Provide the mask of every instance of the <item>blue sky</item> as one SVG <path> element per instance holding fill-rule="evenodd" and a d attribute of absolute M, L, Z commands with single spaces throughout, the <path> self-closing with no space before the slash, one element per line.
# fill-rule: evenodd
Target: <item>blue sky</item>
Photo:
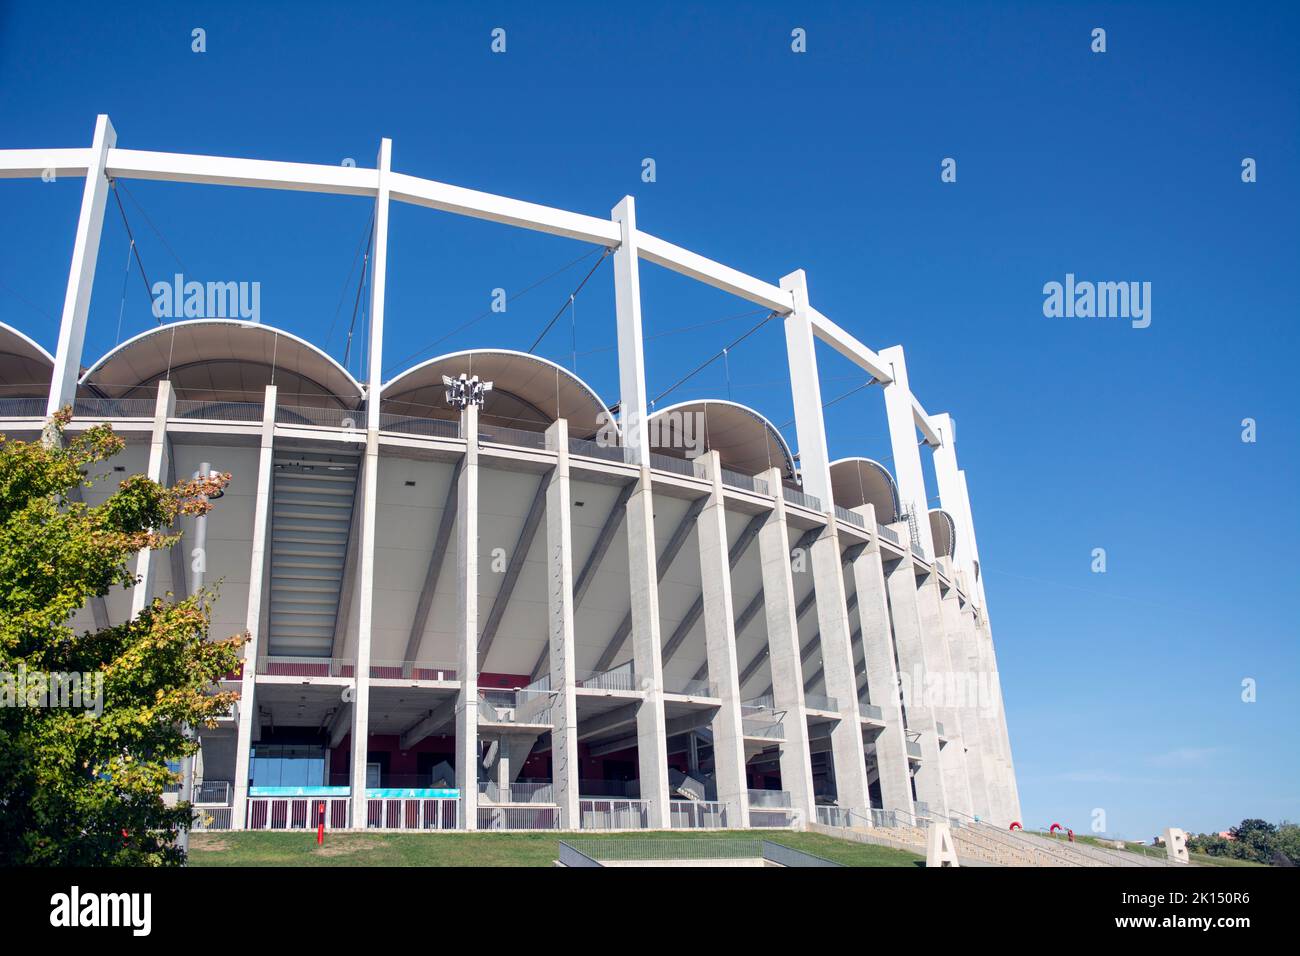
<path fill-rule="evenodd" d="M 1084 832 L 1099 807 L 1111 832 L 1145 839 L 1170 824 L 1217 831 L 1247 816 L 1300 819 L 1297 628 L 1297 303 L 1300 65 L 1291 42 L 1300 26 L 1295 5 L 976 3 L 675 5 L 468 5 L 58 4 L 0 4 L 0 148 L 87 145 L 97 112 L 110 113 L 123 147 L 368 165 L 388 135 L 397 170 L 602 216 L 625 194 L 636 195 L 642 228 L 771 281 L 804 267 L 814 304 L 874 348 L 904 343 L 913 387 L 930 412 L 950 411 L 959 424 L 959 462 L 968 472 L 1027 825 L 1058 821 Z M 341 354 L 354 291 L 345 282 L 371 211 L 364 199 L 133 182 L 127 208 L 151 282 L 172 275 L 262 282 L 262 318 Z M 595 259 L 577 242 L 396 206 L 390 232 L 387 368 L 471 345 L 527 348 Z M 53 349 L 81 183 L 0 182 L 0 316 Z M 750 305 L 647 266 L 643 287 L 650 390 L 655 395 L 754 323 Z M 779 324 L 772 322 L 719 363 L 671 396 L 731 395 L 784 424 L 792 417 Z M 610 402 L 617 397 L 609 263 L 605 262 L 539 351 L 578 370 Z M 123 276 L 128 243 L 115 207 L 108 209 L 86 352 L 91 357 L 153 324 L 139 275 Z M 1152 326 L 1139 330 L 1120 320 L 1044 318 L 1042 286 L 1065 277 L 1152 283 Z M 832 454 L 889 455 L 882 395 L 866 388 L 826 410 Z M 823 398 L 831 401 L 863 380 L 844 359 L 822 354 Z M 569 266 L 463 332 L 447 334 L 487 310 L 494 287 L 516 293 Z M 507 29 L 507 53 L 489 52 L 492 28 Z M 792 28 L 807 29 L 808 53 L 790 52 Z M 957 183 L 940 183 L 942 158 L 957 159 Z M 1242 158 L 1257 159 L 1258 183 L 1241 183 Z M 1090 52 L 1092 28 L 1107 29 L 1107 53 Z M 1242 418 L 1258 420 L 1258 442 L 1241 442 Z M 1089 571 L 1095 547 L 1107 549 L 1107 573 Z M 207 30 L 207 53 L 191 52 L 192 28 Z M 1242 679 L 1258 681 L 1257 702 L 1241 702 Z M 655 159 L 657 182 L 640 181 L 643 158 Z"/>

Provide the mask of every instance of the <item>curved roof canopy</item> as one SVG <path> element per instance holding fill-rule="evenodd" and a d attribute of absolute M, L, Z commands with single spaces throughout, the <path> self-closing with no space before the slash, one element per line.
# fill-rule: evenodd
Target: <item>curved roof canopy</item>
<path fill-rule="evenodd" d="M 649 443 L 653 452 L 681 458 L 693 457 L 705 451 L 718 451 L 723 467 L 748 475 L 755 475 L 772 467 L 779 467 L 786 478 L 794 476 L 794 464 L 791 450 L 779 431 L 767 418 L 747 406 L 724 400 L 698 400 L 679 403 L 656 411 L 649 416 Z"/>
<path fill-rule="evenodd" d="M 850 457 L 833 462 L 830 466 L 832 493 L 835 504 L 850 509 L 869 503 L 874 505 L 877 521 L 883 524 L 892 523 L 898 519 L 901 512 L 897 487 L 894 478 L 885 466 L 871 459 L 859 457 Z"/>
<path fill-rule="evenodd" d="M 936 556 L 951 556 L 954 551 L 956 536 L 955 524 L 951 515 L 947 512 L 940 509 L 930 509 L 929 514 L 929 520 Z"/>
<path fill-rule="evenodd" d="M 278 401 L 286 405 L 357 408 L 364 394 L 360 384 L 339 363 L 317 347 L 296 336 L 269 326 L 232 320 L 204 319 L 176 322 L 143 333 L 114 348 L 81 376 L 82 389 L 109 398 L 148 397 L 162 378 L 171 380 L 178 399 L 221 402 L 261 402 L 268 383 L 278 387 Z"/>
<path fill-rule="evenodd" d="M 487 395 L 479 419 L 486 424 L 540 432 L 559 418 L 567 418 L 571 437 L 590 439 L 604 426 L 613 427 L 613 417 L 598 395 L 573 373 L 544 358 L 513 350 L 477 349 L 447 354 L 430 359 L 404 372 L 382 386 L 381 409 L 385 413 L 432 419 L 459 420 L 459 411 L 446 403 L 443 375 L 456 379 L 463 373 L 494 383 Z"/>
<path fill-rule="evenodd" d="M 54 362 L 52 356 L 40 345 L 18 330 L 0 322 L 0 398 L 44 398 L 48 395 Z"/>

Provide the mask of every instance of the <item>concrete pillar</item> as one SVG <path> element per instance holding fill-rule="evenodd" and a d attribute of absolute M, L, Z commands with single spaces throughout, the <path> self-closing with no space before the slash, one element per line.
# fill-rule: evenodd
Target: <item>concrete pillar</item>
<path fill-rule="evenodd" d="M 904 701 L 907 732 L 920 735 L 917 740 L 921 751 L 921 763 L 914 776 L 917 800 L 926 803 L 933 812 L 947 815 L 948 800 L 944 785 L 934 709 L 924 698 L 924 680 L 928 670 L 919 614 L 914 571 L 910 556 L 884 565 L 884 571 L 899 669 L 909 690 Z M 892 526 L 903 538 L 909 533 L 902 522 Z"/>
<path fill-rule="evenodd" d="M 160 485 L 166 482 L 169 467 L 170 447 L 167 438 L 167 420 L 173 416 L 175 408 L 175 395 L 170 380 L 159 380 L 151 438 L 147 477 Z M 136 567 L 138 581 L 133 591 L 132 600 L 131 619 L 137 617 L 154 598 L 158 562 L 163 557 L 157 550 L 147 548 L 138 553 Z M 183 584 L 179 583 L 173 587 L 178 595 L 183 592 Z"/>
<path fill-rule="evenodd" d="M 940 759 L 949 811 L 972 815 L 972 802 L 961 742 L 961 723 L 957 709 L 952 705 L 951 690 L 954 673 L 950 660 L 946 631 L 941 611 L 937 577 L 931 572 L 916 581 L 917 605 L 926 666 L 924 683 L 920 689 L 929 698 L 933 697 L 934 717 L 944 725 L 946 742 L 941 745 Z M 913 694 L 919 693 L 914 683 Z"/>
<path fill-rule="evenodd" d="M 648 433 L 645 426 L 648 414 L 642 329 L 635 201 L 632 196 L 626 196 L 612 211 L 611 217 L 620 227 L 620 244 L 614 253 L 613 264 L 615 283 L 616 324 L 620 382 L 620 415 L 623 441 L 633 464 L 646 464 L 649 459 Z"/>
<path fill-rule="evenodd" d="M 984 737 L 980 711 L 980 686 L 983 675 L 961 618 L 958 596 L 955 587 L 949 587 L 945 593 L 941 584 L 938 588 L 941 617 L 951 669 L 954 696 L 950 703 L 957 723 L 952 732 L 958 735 L 971 804 L 970 813 L 987 819 L 990 815 L 990 803 L 983 759 Z"/>
<path fill-rule="evenodd" d="M 458 479 L 456 530 L 458 563 L 457 600 L 457 669 L 461 687 L 456 706 L 456 786 L 460 793 L 462 827 L 471 830 L 477 829 L 478 759 L 477 709 L 478 705 L 478 498 L 479 492 L 478 407 L 470 402 L 462 411 L 461 428 L 466 446 L 464 463 Z"/>
<path fill-rule="evenodd" d="M 855 588 L 868 691 L 871 703 L 881 709 L 885 726 L 874 741 L 883 809 L 913 811 L 910 772 L 906 751 L 906 741 L 883 566 L 877 536 L 873 535 L 871 543 L 854 559 L 851 570 Z M 864 509 L 868 516 L 867 527 L 876 529 L 874 506 L 867 504 Z"/>
<path fill-rule="evenodd" d="M 799 633 L 791 567 L 791 549 L 779 467 L 766 472 L 765 478 L 774 495 L 774 506 L 758 535 L 762 577 L 763 601 L 767 632 L 774 708 L 786 714 L 785 741 L 780 751 L 781 788 L 790 793 L 793 807 L 805 821 L 815 821 L 815 795 L 811 766 L 804 695 Z"/>
<path fill-rule="evenodd" d="M 106 173 L 108 151 L 116 146 L 116 133 L 107 115 L 100 114 L 97 118 L 87 169 L 55 355 L 46 413 L 47 418 L 62 407 L 73 403 L 81 368 L 82 352 L 96 268 L 106 201 L 110 185 Z"/>
<path fill-rule="evenodd" d="M 828 523 L 810 547 L 810 562 L 813 575 L 824 681 L 827 695 L 836 699 L 840 718 L 831 729 L 831 743 L 839 805 L 869 819 L 870 799 L 866 773 L 862 731 L 859 715 L 856 681 L 839 540 L 833 516 L 828 516 Z M 805 724 L 799 731 L 807 733 Z M 829 498 L 822 502 L 829 507 Z"/>
<path fill-rule="evenodd" d="M 657 568 L 652 485 L 649 467 L 643 464 L 637 486 L 626 506 L 633 652 L 636 677 L 644 697 L 637 710 L 638 757 L 641 799 L 648 804 L 650 829 L 666 829 L 670 827 L 669 791 L 657 579 Z"/>
<path fill-rule="evenodd" d="M 386 272 L 391 170 L 391 139 L 383 138 L 376 161 L 378 185 L 376 197 L 370 266 L 369 351 L 367 426 L 368 431 L 377 431 L 380 423 L 381 404 L 379 398 L 383 383 L 382 350 L 386 293 Z"/>
<path fill-rule="evenodd" d="M 718 801 L 726 804 L 728 827 L 747 827 L 749 818 L 745 752 L 734 626 L 734 619 L 727 525 L 719 455 L 713 450 L 703 458 L 706 474 L 713 484 L 708 501 L 696 520 L 700 558 L 706 650 L 710 681 L 722 703 L 712 721 L 714 762 Z M 806 726 L 799 729 L 806 734 Z"/>
<path fill-rule="evenodd" d="M 575 608 L 573 587 L 570 470 L 567 420 L 559 419 L 548 428 L 547 444 L 556 454 L 556 466 L 550 475 L 546 495 L 546 535 L 548 570 L 549 656 L 550 689 L 555 696 L 552 710 L 552 776 L 563 829 L 580 828 L 579 793 L 580 778 L 575 689 Z"/>
<path fill-rule="evenodd" d="M 351 749 L 351 789 L 352 827 L 363 828 L 367 822 L 366 767 L 368 754 L 370 670 L 374 608 L 374 591 L 377 524 L 379 453 L 378 432 L 367 428 L 365 453 L 361 477 L 362 487 L 359 504 L 362 510 L 360 525 L 361 536 L 358 554 L 357 594 L 358 618 L 358 635 L 354 673 Z"/>
<path fill-rule="evenodd" d="M 982 637 L 976 625 L 972 606 L 969 601 L 962 603 L 959 598 L 958 623 L 962 635 L 961 645 L 970 669 L 976 676 L 979 694 L 978 702 L 973 717 L 978 726 L 979 736 L 976 756 L 979 762 L 984 781 L 986 804 L 981 816 L 1000 825 L 1007 825 L 1013 820 L 1008 815 L 1010 797 L 1006 785 L 1006 766 L 1001 757 L 1000 741 L 998 737 L 997 701 L 1000 694 L 995 674 L 991 671 L 981 645 Z"/>
<path fill-rule="evenodd" d="M 267 559 L 270 535 L 270 518 L 272 505 L 273 453 L 277 398 L 277 386 L 268 385 L 265 394 L 260 439 L 253 529 L 251 543 L 248 595 L 245 626 L 249 638 L 244 648 L 237 731 L 236 768 L 234 781 L 231 825 L 234 830 L 245 828 L 252 739 L 258 720 L 256 693 L 256 667 L 261 648 L 263 593 L 269 563 Z"/>
<path fill-rule="evenodd" d="M 893 463 L 901 507 L 915 517 L 917 537 L 927 556 L 933 559 L 934 549 L 928 518 L 928 501 L 917 440 L 913 398 L 909 388 L 907 371 L 902 346 L 895 346 L 880 351 L 880 359 L 890 367 L 893 380 L 884 385 L 885 404 L 893 454 Z M 904 537 L 910 537 L 910 532 L 904 527 Z"/>
<path fill-rule="evenodd" d="M 351 789 L 352 827 L 363 828 L 367 821 L 366 773 L 368 749 L 370 670 L 373 624 L 379 454 L 378 428 L 380 422 L 384 316 L 386 289 L 386 267 L 390 192 L 391 140 L 382 138 L 377 158 L 378 181 L 371 253 L 369 358 L 365 460 L 363 464 L 360 533 L 357 582 L 358 628 L 351 749 Z"/>
<path fill-rule="evenodd" d="M 819 376 L 816 358 L 806 277 L 803 270 L 796 270 L 781 279 L 781 288 L 791 294 L 793 310 L 784 320 L 790 380 L 792 391 L 802 487 L 806 493 L 818 498 L 827 509 L 831 506 L 831 492 L 828 448 L 825 432 Z"/>

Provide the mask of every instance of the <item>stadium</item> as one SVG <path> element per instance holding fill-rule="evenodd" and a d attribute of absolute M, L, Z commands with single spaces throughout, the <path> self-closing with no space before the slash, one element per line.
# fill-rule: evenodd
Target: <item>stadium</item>
<path fill-rule="evenodd" d="M 248 633 L 243 666 L 223 684 L 239 702 L 215 728 L 197 728 L 202 748 L 184 783 L 202 829 L 633 830 L 839 827 L 901 829 L 923 820 L 984 821 L 1005 829 L 1021 814 L 966 478 L 957 461 L 953 417 L 927 411 L 909 380 L 902 346 L 873 350 L 813 306 L 802 270 L 768 283 L 638 229 L 630 196 L 603 219 L 396 173 L 386 139 L 373 169 L 120 149 L 108 117 L 99 117 L 90 147 L 0 150 L 0 177 L 85 177 L 67 292 L 53 354 L 17 323 L 0 325 L 0 434 L 35 441 L 53 412 L 71 406 L 73 432 L 107 421 L 128 441 L 113 470 L 168 482 L 213 470 L 235 476 L 208 518 L 181 518 L 182 545 L 138 556 L 138 586 L 115 590 L 78 612 L 74 627 L 88 630 L 127 620 L 154 597 L 221 581 L 210 633 Z M 318 345 L 268 324 L 220 317 L 172 318 L 98 356 L 82 353 L 109 185 L 120 178 L 373 197 L 368 374 L 361 381 Z M 614 280 L 618 394 L 604 398 L 567 368 L 531 353 L 485 348 L 443 354 L 384 377 L 384 298 L 389 206 L 399 202 L 579 240 L 610 254 Z M 665 268 L 764 308 L 784 327 L 797 448 L 759 411 L 720 397 L 653 408 L 647 399 L 640 298 L 641 266 Z M 825 343 L 874 379 L 882 396 L 890 446 L 830 460 L 815 343 Z M 924 470 L 932 467 L 940 506 L 930 507 Z M 98 482 L 86 497 L 107 496 L 113 482 Z"/>

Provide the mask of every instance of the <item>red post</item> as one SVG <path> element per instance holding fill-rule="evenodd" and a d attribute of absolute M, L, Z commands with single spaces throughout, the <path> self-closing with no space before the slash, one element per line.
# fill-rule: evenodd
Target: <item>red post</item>
<path fill-rule="evenodd" d="M 326 804 L 322 800 L 318 805 L 318 821 L 317 846 L 323 845 L 325 821 L 325 816 Z"/>

